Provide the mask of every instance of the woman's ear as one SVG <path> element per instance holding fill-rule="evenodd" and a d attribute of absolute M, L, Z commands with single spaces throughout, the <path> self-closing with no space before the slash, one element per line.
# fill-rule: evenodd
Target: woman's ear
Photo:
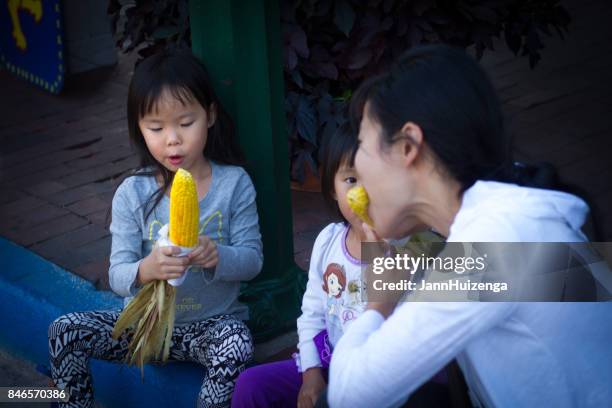
<path fill-rule="evenodd" d="M 207 112 L 208 128 L 210 128 L 215 124 L 217 117 L 217 107 L 215 103 L 211 103 Z"/>
<path fill-rule="evenodd" d="M 423 136 L 421 128 L 413 122 L 407 122 L 402 128 L 400 132 L 401 133 L 401 137 L 398 142 L 400 146 L 400 155 L 405 166 L 408 166 L 414 163 L 422 150 L 423 144 Z"/>

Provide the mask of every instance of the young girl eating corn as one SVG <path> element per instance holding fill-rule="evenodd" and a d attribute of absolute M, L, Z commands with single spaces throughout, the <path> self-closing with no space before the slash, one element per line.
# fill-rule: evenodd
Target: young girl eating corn
<path fill-rule="evenodd" d="M 172 332 L 169 359 L 198 362 L 206 367 L 201 389 L 197 398 L 197 407 L 228 406 L 236 379 L 252 356 L 252 337 L 244 322 L 248 317 L 248 308 L 237 300 L 241 281 L 250 280 L 260 272 L 263 259 L 254 188 L 250 178 L 242 167 L 243 157 L 234 138 L 233 124 L 216 97 L 205 69 L 189 51 L 172 50 L 151 56 L 138 65 L 130 84 L 128 98 L 128 123 L 130 140 L 140 156 L 141 167 L 120 185 L 113 198 L 111 227 L 112 239 L 109 278 L 112 289 L 129 303 L 142 287 L 155 280 L 185 279 L 183 283 L 176 287 L 175 326 Z M 58 388 L 69 390 L 70 401 L 60 406 L 89 407 L 93 405 L 93 389 L 88 364 L 90 358 L 121 362 L 126 360 L 132 331 L 126 329 L 116 340 L 111 335 L 121 311 L 91 311 L 64 315 L 55 320 L 49 328 L 49 346 L 52 377 Z M 180 168 L 189 172 L 195 181 L 200 218 L 197 245 L 187 256 L 177 258 L 179 247 L 155 245 L 161 228 L 168 223 L 170 207 L 169 191 L 174 175 Z"/>
<path fill-rule="evenodd" d="M 310 264 L 308 281 L 302 304 L 302 314 L 297 322 L 299 341 L 299 354 L 294 355 L 295 360 L 288 360 L 251 367 L 239 376 L 231 407 L 243 408 L 250 407 L 271 407 L 312 406 L 326 386 L 327 370 L 333 348 L 347 326 L 360 315 L 365 306 L 361 301 L 361 281 L 360 244 L 363 239 L 362 222 L 350 209 L 346 197 L 347 191 L 358 183 L 355 171 L 349 164 L 354 147 L 354 139 L 347 124 L 338 131 L 327 145 L 323 156 L 321 185 L 324 198 L 335 208 L 343 222 L 329 224 L 319 234 L 314 244 Z"/>

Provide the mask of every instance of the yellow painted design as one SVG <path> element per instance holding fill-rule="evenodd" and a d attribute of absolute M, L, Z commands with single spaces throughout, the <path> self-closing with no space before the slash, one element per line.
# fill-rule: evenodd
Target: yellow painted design
<path fill-rule="evenodd" d="M 199 236 L 203 234 L 206 227 L 212 220 L 213 218 L 218 217 L 218 224 L 217 228 L 218 242 L 222 243 L 223 240 L 222 235 L 222 229 L 223 217 L 221 211 L 217 210 L 205 220 L 200 229 L 199 234 Z"/>
<path fill-rule="evenodd" d="M 23 51 L 27 50 L 27 41 L 21 27 L 19 16 L 19 11 L 21 10 L 29 12 L 34 17 L 34 21 L 37 23 L 41 22 L 43 9 L 41 0 L 8 0 L 7 4 L 13 27 L 12 34 L 17 47 Z"/>
<path fill-rule="evenodd" d="M 22 30 L 19 18 L 20 16 L 19 11 L 26 11 L 32 16 L 37 24 L 41 22 L 43 15 L 43 5 L 42 0 L 7 0 L 7 6 L 10 16 L 13 28 L 12 33 L 16 46 L 23 51 L 27 51 L 27 40 Z M 58 65 L 58 72 L 57 80 L 51 85 L 36 75 L 28 72 L 7 62 L 4 55 L 0 55 L 2 61 L 11 72 L 22 77 L 31 82 L 44 88 L 44 89 L 55 93 L 59 88 L 62 79 L 63 65 L 61 61 L 63 58 L 63 53 L 61 49 L 62 43 L 61 35 L 57 35 L 58 53 L 58 57 L 60 61 Z M 61 29 L 60 8 L 58 2 L 55 6 L 55 21 L 57 29 Z"/>
<path fill-rule="evenodd" d="M 191 297 L 187 297 L 189 298 L 184 298 L 180 303 L 176 303 L 176 310 L 182 312 L 194 311 L 201 310 L 202 308 L 202 304 L 200 303 L 195 302 L 195 299 Z"/>

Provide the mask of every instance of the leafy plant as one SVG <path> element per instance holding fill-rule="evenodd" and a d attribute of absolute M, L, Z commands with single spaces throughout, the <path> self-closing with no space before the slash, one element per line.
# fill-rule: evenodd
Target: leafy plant
<path fill-rule="evenodd" d="M 140 60 L 159 51 L 170 44 L 181 44 L 190 46 L 191 42 L 189 24 L 188 0 L 109 0 L 107 11 L 110 17 L 117 47 L 124 53 L 130 53 L 137 49 Z"/>
<path fill-rule="evenodd" d="M 532 69 L 541 58 L 542 34 L 550 36 L 555 32 L 563 39 L 571 18 L 557 0 L 280 0 L 286 98 L 285 109 L 287 116 L 291 161 L 291 175 L 294 180 L 303 181 L 307 167 L 316 175 L 319 148 L 323 140 L 328 139 L 345 119 L 344 110 L 352 92 L 363 79 L 383 71 L 403 52 L 413 46 L 426 43 L 444 43 L 465 48 L 473 46 L 478 59 L 488 50 L 494 51 L 493 38 L 503 38 L 507 47 L 516 55 L 526 57 Z M 148 55 L 167 43 L 184 41 L 189 43 L 188 20 L 186 1 L 143 0 L 131 5 L 122 4 L 121 0 L 112 0 L 108 11 L 116 18 L 125 9 L 125 25 L 117 30 L 120 47 L 127 53 L 143 43 L 147 44 L 139 51 L 142 57 Z"/>

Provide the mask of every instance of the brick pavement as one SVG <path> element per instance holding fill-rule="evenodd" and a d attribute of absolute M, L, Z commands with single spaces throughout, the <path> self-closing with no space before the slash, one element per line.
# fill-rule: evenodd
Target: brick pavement
<path fill-rule="evenodd" d="M 128 143 L 124 102 L 133 61 L 131 57 L 122 56 L 118 65 L 69 78 L 62 96 L 49 95 L 0 71 L 0 104 L 0 235 L 20 244 L 93 282 L 100 288 L 108 288 L 107 275 L 110 242 L 106 222 L 111 198 L 119 176 L 137 164 Z M 486 54 L 482 62 L 499 90 L 511 131 L 515 138 L 517 158 L 530 161 L 550 161 L 556 165 L 565 180 L 583 187 L 592 197 L 600 212 L 598 222 L 605 240 L 612 240 L 612 214 L 607 213 L 612 206 L 612 166 L 608 159 L 612 146 L 612 124 L 608 117 L 612 111 L 612 50 L 609 46 L 612 36 L 609 23 L 612 13 L 605 0 L 570 0 L 565 2 L 574 20 L 566 40 L 546 39 L 542 62 L 531 72 L 525 59 L 515 57 L 497 43 L 498 51 Z M 295 259 L 303 269 L 308 265 L 311 247 L 318 232 L 331 219 L 317 193 L 292 192 Z"/>

